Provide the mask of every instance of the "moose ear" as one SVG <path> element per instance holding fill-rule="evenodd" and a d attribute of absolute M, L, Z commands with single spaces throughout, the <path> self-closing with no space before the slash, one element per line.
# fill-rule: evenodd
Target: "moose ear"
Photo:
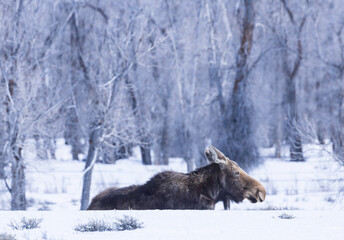
<path fill-rule="evenodd" d="M 226 164 L 226 158 L 224 154 L 214 147 L 212 146 L 207 146 L 205 150 L 205 155 L 209 162 L 214 162 L 218 164 Z"/>

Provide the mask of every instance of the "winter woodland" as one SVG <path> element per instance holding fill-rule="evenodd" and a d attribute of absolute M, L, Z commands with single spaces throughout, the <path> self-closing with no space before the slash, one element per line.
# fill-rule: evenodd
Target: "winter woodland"
<path fill-rule="evenodd" d="M 173 0 L 82 0 L 5 0 L 0 2 L 0 177 L 11 193 L 11 210 L 26 210 L 26 161 L 23 151 L 28 143 L 34 142 L 37 160 L 55 160 L 56 141 L 61 138 L 72 149 L 72 161 L 85 161 L 80 209 L 88 208 L 94 163 L 113 164 L 118 160 L 131 156 L 134 147 L 139 147 L 143 165 L 167 165 L 172 157 L 184 158 L 188 172 L 207 163 L 203 153 L 205 146 L 212 144 L 236 161 L 244 169 L 253 169 L 265 160 L 259 156 L 259 148 L 274 147 L 274 157 L 281 157 L 282 148 L 288 147 L 290 161 L 307 161 L 303 149 L 304 144 L 316 144 L 330 150 L 337 161 L 344 165 L 344 8 L 341 0 L 320 1 L 296 0 Z"/>

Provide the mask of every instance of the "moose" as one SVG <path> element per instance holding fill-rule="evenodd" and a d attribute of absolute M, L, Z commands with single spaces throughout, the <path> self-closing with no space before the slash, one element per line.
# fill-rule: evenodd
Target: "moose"
<path fill-rule="evenodd" d="M 100 193 L 93 198 L 91 203 L 87 210 L 126 210 L 131 209 L 135 210 L 156 209 L 206 209 L 213 210 L 216 203 L 222 201 L 225 209 L 229 209 L 231 200 L 237 203 L 247 199 L 253 203 L 265 201 L 266 191 L 263 185 L 258 181 L 248 175 L 245 171 L 241 169 L 237 163 L 231 160 L 213 146 L 208 146 L 205 150 L 205 155 L 210 164 L 185 174 L 171 171 L 166 171 L 159 173 L 152 177 L 149 181 L 142 185 L 134 185 L 122 188 L 110 188 Z"/>

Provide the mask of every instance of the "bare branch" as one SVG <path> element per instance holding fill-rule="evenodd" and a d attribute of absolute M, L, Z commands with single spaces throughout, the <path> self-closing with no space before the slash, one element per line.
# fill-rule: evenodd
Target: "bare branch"
<path fill-rule="evenodd" d="M 332 63 L 325 57 L 322 51 L 322 48 L 320 42 L 319 32 L 318 30 L 319 18 L 318 16 L 315 20 L 314 27 L 315 34 L 317 46 L 317 52 L 320 59 L 323 63 L 334 68 L 338 69 L 341 67 L 338 64 Z"/>
<path fill-rule="evenodd" d="M 289 7 L 287 5 L 285 0 L 281 0 L 282 3 L 284 8 L 286 11 L 289 17 L 289 18 L 293 24 L 295 23 L 293 14 Z"/>
<path fill-rule="evenodd" d="M 94 10 L 98 12 L 104 19 L 107 25 L 108 22 L 108 18 L 109 19 L 107 15 L 103 9 L 99 7 L 97 7 L 89 3 L 85 3 L 85 6 L 89 7 Z"/>

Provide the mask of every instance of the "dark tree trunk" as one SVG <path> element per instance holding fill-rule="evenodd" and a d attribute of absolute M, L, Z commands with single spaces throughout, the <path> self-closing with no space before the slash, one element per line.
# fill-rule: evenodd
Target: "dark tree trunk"
<path fill-rule="evenodd" d="M 277 114 L 277 123 L 275 137 L 275 157 L 277 158 L 281 158 L 282 154 L 282 148 L 283 130 L 283 125 L 281 117 L 281 110 L 279 109 L 277 109 L 278 113 Z M 280 106 L 278 107 L 280 108 Z"/>
<path fill-rule="evenodd" d="M 154 151 L 154 164 L 159 165 L 168 165 L 169 161 L 169 157 L 168 138 L 168 134 L 167 123 L 165 123 L 165 118 L 163 121 L 163 125 L 161 131 L 159 131 L 159 135 L 160 137 L 155 144 Z"/>
<path fill-rule="evenodd" d="M 251 120 L 253 112 L 252 104 L 247 95 L 248 58 L 250 54 L 253 42 L 253 35 L 255 20 L 255 16 L 253 0 L 244 0 L 243 18 L 237 22 L 242 22 L 241 30 L 240 47 L 236 56 L 236 71 L 234 81 L 234 86 L 228 104 L 226 104 L 221 83 L 221 78 L 218 67 L 215 64 L 217 60 L 213 58 L 213 52 L 215 49 L 209 50 L 208 57 L 209 67 L 207 72 L 211 82 L 215 82 L 216 87 L 218 91 L 218 100 L 224 128 L 227 135 L 224 144 L 225 154 L 234 159 L 245 168 L 257 160 L 258 153 L 257 148 L 254 142 L 254 136 L 252 128 L 252 120 Z M 210 32 L 214 28 L 213 23 L 209 18 Z M 210 44 L 212 45 L 213 39 L 210 38 Z"/>
<path fill-rule="evenodd" d="M 139 110 L 137 106 L 137 100 L 133 87 L 132 83 L 127 75 L 126 80 L 126 82 L 129 90 L 130 100 L 131 98 L 132 107 L 135 118 L 136 125 L 138 130 L 138 137 L 141 144 L 140 147 L 142 162 L 145 165 L 150 165 L 152 164 L 150 150 L 150 146 L 148 143 L 149 139 L 145 136 L 146 132 L 145 134 L 142 129 L 140 113 L 138 113 Z"/>
<path fill-rule="evenodd" d="M 7 119 L 1 119 L 0 122 L 0 132 L 1 130 L 0 139 L 0 179 L 6 179 L 5 168 L 8 162 L 7 163 L 6 150 L 6 142 L 8 132 L 7 129 L 6 124 L 7 126 Z M 6 98 L 5 96 L 1 96 L 1 97 L 0 101 L 4 103 L 4 106 L 8 109 Z M 2 81 L 2 78 L 0 78 L 0 84 L 6 84 L 5 81 Z M 7 117 L 5 113 L 5 118 Z M 1 108 L 0 111 L 2 110 Z"/>
<path fill-rule="evenodd" d="M 152 164 L 151 159 L 150 148 L 145 148 L 144 146 L 140 146 L 142 161 L 143 164 L 146 165 L 150 165 Z"/>
<path fill-rule="evenodd" d="M 79 161 L 79 154 L 83 154 L 81 142 L 79 134 L 75 131 L 73 131 L 73 134 L 77 134 L 71 137 L 68 142 L 69 142 L 69 145 L 71 145 L 71 149 L 72 155 L 73 160 Z"/>
<path fill-rule="evenodd" d="M 338 103 L 338 116 L 336 120 L 332 124 L 330 131 L 331 131 L 331 137 L 333 152 L 335 155 L 337 160 L 344 164 L 344 89 L 339 89 L 339 93 L 338 98 L 339 96 Z M 343 73 L 342 75 L 341 73 L 341 79 L 342 77 Z"/>
<path fill-rule="evenodd" d="M 6 158 L 6 151 L 5 147 L 6 141 L 4 136 L 2 136 L 6 134 L 4 127 L 2 131 L 3 134 L 1 134 L 0 139 L 0 179 L 6 179 L 5 168 L 7 163 Z"/>
<path fill-rule="evenodd" d="M 168 136 L 168 100 L 169 96 L 168 87 L 166 84 L 161 84 L 160 81 L 159 64 L 157 60 L 155 42 L 155 35 L 153 31 L 149 38 L 150 46 L 152 49 L 151 53 L 152 57 L 152 62 L 153 68 L 152 75 L 156 85 L 162 90 L 157 90 L 158 94 L 158 98 L 160 105 L 159 111 L 159 115 L 156 117 L 156 121 L 162 121 L 161 129 L 158 130 L 158 134 L 160 137 L 156 143 L 155 152 L 155 159 L 154 163 L 157 165 L 168 165 L 169 161 Z M 150 18 L 150 22 L 149 26 L 150 30 L 153 29 L 152 25 L 155 24 L 154 20 Z"/>
<path fill-rule="evenodd" d="M 11 170 L 12 172 L 11 195 L 11 210 L 26 210 L 26 199 L 25 190 L 26 186 L 25 173 L 25 168 L 21 154 L 22 149 L 19 147 L 13 146 L 12 149 L 13 158 Z"/>
<path fill-rule="evenodd" d="M 332 127 L 331 132 L 332 138 L 331 136 L 332 146 L 332 150 L 336 157 L 336 159 L 343 163 L 344 163 L 344 133 L 342 127 L 336 125 Z"/>
<path fill-rule="evenodd" d="M 272 126 L 270 135 L 271 137 L 271 145 L 275 147 L 274 157 L 281 158 L 282 154 L 283 131 L 283 125 L 284 121 L 283 116 L 283 97 L 281 94 L 285 88 L 284 86 L 285 82 L 280 80 L 280 71 L 276 71 L 272 87 L 273 91 L 272 100 L 272 106 L 270 110 L 270 116 L 272 116 L 270 119 L 270 125 Z M 275 65 L 276 69 L 281 69 L 282 65 L 281 56 L 283 56 L 279 51 L 276 55 L 277 61 L 275 61 Z M 276 47 L 279 47 L 279 42 L 277 40 Z M 275 32 L 275 28 L 273 31 Z"/>
<path fill-rule="evenodd" d="M 321 86 L 322 88 L 320 81 L 316 81 L 315 88 L 316 86 L 315 99 L 316 105 L 316 109 L 319 113 L 326 109 L 327 109 L 326 103 L 325 105 L 323 95 L 321 92 Z M 325 143 L 325 135 L 326 129 L 325 127 L 326 125 L 321 118 L 317 121 L 316 132 L 317 138 L 320 144 L 324 145 Z"/>
<path fill-rule="evenodd" d="M 161 161 L 160 163 L 164 165 L 168 165 L 169 163 L 169 155 L 168 138 L 168 123 L 167 116 L 164 116 L 162 134 L 160 142 L 160 145 L 162 150 L 162 154 Z M 166 115 L 167 115 L 167 111 L 166 111 L 165 115 Z"/>
<path fill-rule="evenodd" d="M 83 150 L 83 147 L 81 143 L 81 131 L 78 123 L 78 119 L 76 115 L 75 108 L 72 108 L 67 110 L 68 112 L 66 121 L 65 126 L 65 131 L 64 136 L 66 144 L 71 146 L 71 149 L 73 160 L 79 161 L 79 154 L 83 153 L 82 148 Z"/>
<path fill-rule="evenodd" d="M 287 139 L 290 146 L 290 157 L 292 161 L 304 161 L 300 132 L 297 130 L 296 125 L 299 121 L 298 116 L 297 106 L 296 91 L 297 93 L 296 84 L 296 77 L 300 67 L 302 59 L 302 45 L 301 36 L 302 30 L 306 20 L 306 18 L 303 18 L 299 26 L 297 26 L 292 13 L 284 1 L 283 2 L 284 6 L 288 13 L 291 23 L 295 26 L 297 33 L 297 55 L 293 64 L 290 68 L 290 63 L 288 57 L 288 52 L 285 50 L 283 51 L 284 55 L 282 62 L 283 66 L 283 71 L 285 75 L 286 79 L 286 87 L 284 100 L 285 106 L 285 110 L 288 118 L 288 122 L 286 127 L 287 133 Z"/>
<path fill-rule="evenodd" d="M 227 149 L 229 149 L 229 156 L 237 161 L 242 167 L 247 167 L 253 164 L 257 160 L 258 152 L 254 140 L 254 136 L 252 126 L 252 120 L 251 120 L 253 112 L 252 104 L 247 95 L 248 58 L 250 54 L 253 42 L 253 35 L 255 20 L 255 15 L 254 11 L 253 0 L 244 0 L 244 10 L 243 23 L 241 35 L 241 44 L 236 57 L 236 69 L 235 80 L 231 99 L 229 104 L 230 108 L 230 117 L 226 124 L 226 127 L 229 131 L 229 135 L 227 139 Z"/>
<path fill-rule="evenodd" d="M 295 124 L 299 123 L 298 122 L 298 116 L 296 108 L 296 91 L 295 82 L 293 78 L 289 78 L 286 85 L 287 89 L 286 88 L 286 93 L 287 97 L 286 98 L 287 108 L 286 110 L 289 114 L 288 119 L 289 117 L 289 124 L 287 124 L 288 140 L 288 142 L 290 146 L 290 157 L 292 161 L 304 161 L 303 154 L 301 138 L 300 134 L 296 128 Z"/>
<path fill-rule="evenodd" d="M 137 98 L 134 89 L 133 84 L 128 75 L 125 78 L 126 85 L 127 84 L 129 95 L 131 101 L 133 113 L 135 117 L 136 126 L 138 130 L 138 137 L 141 144 L 140 147 L 141 152 L 142 162 L 145 165 L 150 165 L 152 164 L 150 150 L 150 145 L 148 144 L 149 140 L 147 136 L 146 138 L 146 133 L 143 132 L 142 128 L 141 117 L 139 112 Z"/>
<path fill-rule="evenodd" d="M 143 130 L 142 115 L 141 117 L 142 112 L 140 112 L 138 98 L 134 88 L 133 81 L 127 74 L 125 77 L 125 81 L 128 88 L 128 91 L 132 106 L 133 113 L 134 115 L 139 138 L 142 161 L 143 165 L 152 165 L 150 150 L 149 138 Z M 133 71 L 133 79 L 136 80 L 138 79 L 137 68 L 136 51 L 134 37 L 135 20 L 129 26 L 131 34 L 130 45 L 130 61 L 133 65 L 132 69 Z"/>
<path fill-rule="evenodd" d="M 5 165 L 6 167 L 4 160 L 4 155 L 1 151 L 0 154 L 0 179 L 6 179 L 5 170 Z"/>

